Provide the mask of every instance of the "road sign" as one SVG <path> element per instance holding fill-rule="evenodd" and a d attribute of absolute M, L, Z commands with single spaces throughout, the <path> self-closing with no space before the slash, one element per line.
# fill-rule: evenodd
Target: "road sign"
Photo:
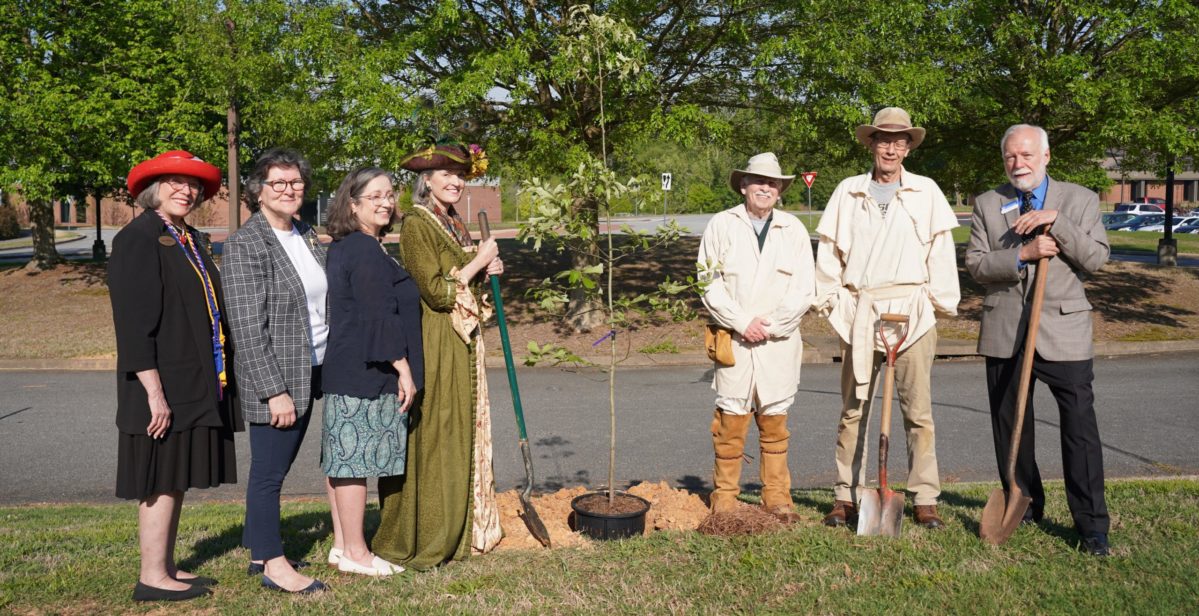
<path fill-rule="evenodd" d="M 672 173 L 662 173 L 661 176 L 662 190 L 667 191 L 671 190 L 672 178 Z"/>
<path fill-rule="evenodd" d="M 801 177 L 808 188 L 811 188 L 813 182 L 817 175 L 817 171 L 810 171 L 801 173 Z"/>

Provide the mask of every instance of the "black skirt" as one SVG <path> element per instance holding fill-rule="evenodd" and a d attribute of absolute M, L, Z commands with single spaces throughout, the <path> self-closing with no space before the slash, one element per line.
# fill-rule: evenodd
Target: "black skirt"
<path fill-rule="evenodd" d="M 192 488 L 204 488 L 215 487 L 224 483 L 236 483 L 236 461 L 233 432 L 223 428 L 196 426 L 189 431 L 171 432 L 163 439 L 154 439 L 145 434 L 119 433 L 116 491 L 117 498 L 144 500 L 155 494 L 182 491 Z"/>

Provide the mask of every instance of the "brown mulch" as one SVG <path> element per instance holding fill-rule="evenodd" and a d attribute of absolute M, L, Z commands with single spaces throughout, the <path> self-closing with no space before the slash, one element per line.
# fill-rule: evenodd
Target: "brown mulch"
<path fill-rule="evenodd" d="M 714 513 L 706 517 L 697 529 L 701 534 L 716 536 L 732 536 L 761 534 L 781 530 L 786 527 L 779 519 L 758 507 L 740 502 L 734 511 Z"/>

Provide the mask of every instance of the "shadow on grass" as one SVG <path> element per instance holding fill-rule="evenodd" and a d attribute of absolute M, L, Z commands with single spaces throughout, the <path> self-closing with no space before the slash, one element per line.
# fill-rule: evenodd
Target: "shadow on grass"
<path fill-rule="evenodd" d="M 332 535 L 331 517 L 327 511 L 286 515 L 281 520 L 280 529 L 285 550 L 292 559 L 298 559 L 311 553 L 314 547 L 324 541 Z M 198 570 L 210 561 L 218 559 L 240 548 L 244 525 L 238 524 L 227 528 L 218 535 L 203 539 L 192 546 L 192 555 L 178 563 L 181 569 L 189 571 Z M 364 532 L 369 541 L 375 534 L 380 524 L 380 513 L 378 507 L 368 503 L 364 519 Z M 245 554 L 248 565 L 250 556 L 247 550 Z"/>

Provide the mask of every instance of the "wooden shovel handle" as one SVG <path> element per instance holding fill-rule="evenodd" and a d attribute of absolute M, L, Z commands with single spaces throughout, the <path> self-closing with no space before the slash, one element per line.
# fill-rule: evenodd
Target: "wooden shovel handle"
<path fill-rule="evenodd" d="M 1048 275 L 1049 257 L 1042 257 L 1037 261 L 1032 301 L 1025 341 L 1017 397 L 1017 403 L 1007 467 L 1008 486 L 1014 485 L 1014 476 L 1031 379 L 1031 374 L 1035 357 L 1036 341 L 1044 298 L 1044 291 Z M 1048 233 L 1050 226 L 1046 225 L 1042 233 Z"/>
<path fill-rule="evenodd" d="M 478 214 L 478 218 L 480 229 L 481 239 L 485 241 L 491 236 L 487 213 L 481 210 Z"/>

